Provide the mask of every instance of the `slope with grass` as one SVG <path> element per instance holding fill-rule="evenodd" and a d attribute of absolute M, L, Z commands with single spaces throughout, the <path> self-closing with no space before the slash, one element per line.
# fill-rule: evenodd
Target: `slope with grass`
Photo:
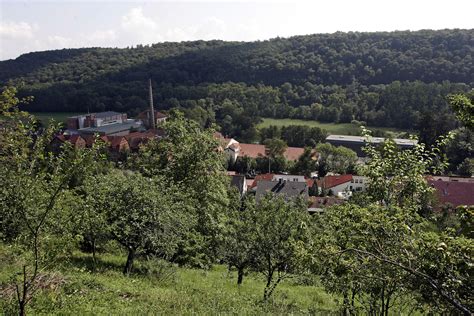
<path fill-rule="evenodd" d="M 92 268 L 92 259 L 88 254 L 75 253 L 73 257 L 57 266 L 54 271 L 45 272 L 40 280 L 44 283 L 28 309 L 31 314 L 64 314 L 77 315 L 92 314 L 96 315 L 131 314 L 171 314 L 175 315 L 192 314 L 204 315 L 221 314 L 327 314 L 337 310 L 337 299 L 325 292 L 319 285 L 313 286 L 300 285 L 304 281 L 296 278 L 287 280 L 278 287 L 273 298 L 267 303 L 262 302 L 264 282 L 258 275 L 252 274 L 246 277 L 240 289 L 236 284 L 236 272 L 229 272 L 225 266 L 218 265 L 208 271 L 176 267 L 154 261 L 153 267 L 145 261 L 138 262 L 136 269 L 137 273 L 129 277 L 124 277 L 121 271 L 125 256 L 101 255 L 95 273 Z M 14 292 L 11 286 L 11 276 L 22 268 L 7 248 L 3 247 L 0 253 L 3 257 L 0 261 L 0 275 L 1 291 L 3 298 L 0 302 L 0 309 L 7 315 L 15 310 Z"/>

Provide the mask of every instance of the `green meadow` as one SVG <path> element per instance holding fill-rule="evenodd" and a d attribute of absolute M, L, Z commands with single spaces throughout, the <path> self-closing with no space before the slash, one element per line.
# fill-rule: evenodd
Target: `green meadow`
<path fill-rule="evenodd" d="M 263 121 L 257 126 L 260 128 L 268 127 L 272 125 L 280 127 L 284 126 L 295 125 L 301 125 L 311 127 L 318 127 L 325 130 L 331 134 L 356 135 L 360 135 L 361 131 L 358 125 L 347 123 L 323 123 L 318 121 L 310 120 L 286 119 L 263 118 Z M 368 129 L 381 131 L 388 132 L 392 132 L 395 136 L 405 131 L 399 129 L 380 127 L 368 127 Z"/>

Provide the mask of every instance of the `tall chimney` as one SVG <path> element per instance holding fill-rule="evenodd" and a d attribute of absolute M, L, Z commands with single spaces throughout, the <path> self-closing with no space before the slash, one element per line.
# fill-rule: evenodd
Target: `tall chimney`
<path fill-rule="evenodd" d="M 153 101 L 152 82 L 150 77 L 149 82 L 149 95 L 150 111 L 150 115 L 149 117 L 151 121 L 150 127 L 152 128 L 150 129 L 154 129 L 156 128 L 155 123 L 156 125 L 155 117 Z"/>

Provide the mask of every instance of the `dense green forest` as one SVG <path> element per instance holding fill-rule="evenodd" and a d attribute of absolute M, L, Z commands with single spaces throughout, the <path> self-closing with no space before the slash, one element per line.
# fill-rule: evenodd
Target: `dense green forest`
<path fill-rule="evenodd" d="M 310 119 L 325 122 L 349 122 L 356 120 L 371 126 L 397 127 L 422 130 L 428 118 L 436 123 L 437 135 L 456 127 L 445 97 L 451 93 L 468 92 L 474 86 L 474 30 L 449 30 L 431 31 L 425 30 L 413 32 L 343 33 L 307 35 L 253 42 L 198 41 L 175 43 L 164 43 L 120 49 L 116 48 L 96 48 L 68 49 L 25 54 L 16 59 L 0 62 L 0 83 L 23 84 L 20 95 L 35 95 L 35 100 L 26 108 L 31 111 L 86 111 L 117 110 L 134 114 L 147 106 L 147 78 L 152 77 L 158 107 L 163 110 L 179 107 L 204 127 L 216 122 L 226 134 L 250 141 L 259 139 L 255 127 L 261 117 Z"/>

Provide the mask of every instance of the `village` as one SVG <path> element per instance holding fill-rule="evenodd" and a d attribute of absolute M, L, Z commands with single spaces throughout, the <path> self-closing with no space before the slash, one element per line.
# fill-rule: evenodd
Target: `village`
<path fill-rule="evenodd" d="M 339 174 L 331 172 L 320 177 L 315 169 L 309 177 L 304 175 L 283 173 L 254 173 L 240 174 L 230 169 L 227 173 L 232 185 L 237 188 L 242 197 L 247 194 L 255 195 L 257 201 L 269 192 L 283 196 L 287 199 L 302 197 L 307 201 L 309 214 L 317 214 L 323 212 L 325 208 L 335 205 L 343 204 L 355 194 L 365 191 L 368 183 L 368 178 L 355 174 Z M 167 120 L 167 115 L 159 111 L 154 110 L 152 101 L 150 101 L 150 108 L 142 112 L 134 119 L 128 118 L 126 114 L 111 111 L 73 116 L 67 119 L 66 128 L 62 134 L 56 136 L 52 143 L 53 148 L 58 148 L 66 141 L 70 143 L 76 148 L 91 147 L 94 142 L 99 139 L 106 143 L 111 157 L 117 159 L 129 152 L 137 152 L 141 145 L 153 139 L 160 139 L 166 136 L 161 126 Z M 443 176 L 427 176 L 426 180 L 435 190 L 437 198 L 435 208 L 440 209 L 444 207 L 457 207 L 463 205 L 474 205 L 474 178 Z M 213 136 L 219 143 L 219 150 L 225 153 L 229 162 L 234 163 L 240 158 L 248 158 L 253 159 L 268 158 L 268 148 L 262 144 L 240 143 L 237 139 L 227 137 L 216 131 Z M 359 164 L 363 164 L 366 158 L 363 149 L 367 140 L 361 136 L 339 135 L 328 135 L 326 142 L 335 146 L 341 146 L 351 149 L 357 153 Z M 283 153 L 283 158 L 290 162 L 296 162 L 304 152 L 304 148 L 294 147 L 286 147 Z M 416 145 L 416 141 L 409 139 L 394 139 L 395 144 L 402 149 L 409 149 Z M 384 142 L 384 138 L 375 137 L 370 140 L 372 144 L 377 145 Z M 317 162 L 320 158 L 317 151 L 313 150 L 311 159 Z"/>

